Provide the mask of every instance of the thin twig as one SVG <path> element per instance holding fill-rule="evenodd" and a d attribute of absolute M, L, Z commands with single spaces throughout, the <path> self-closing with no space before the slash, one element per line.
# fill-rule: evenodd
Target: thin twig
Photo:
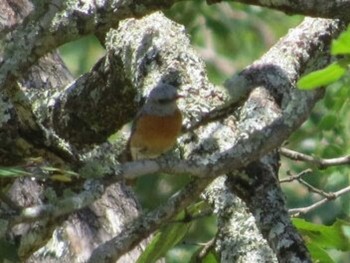
<path fill-rule="evenodd" d="M 300 178 L 299 177 L 298 182 L 299 182 L 303 185 L 307 187 L 310 192 L 316 193 L 330 200 L 336 199 L 334 193 L 332 193 L 326 192 L 313 186 L 302 179 Z"/>
<path fill-rule="evenodd" d="M 280 149 L 280 153 L 284 156 L 290 159 L 298 161 L 302 161 L 314 164 L 315 165 L 320 169 L 323 169 L 330 166 L 346 165 L 350 164 L 350 155 L 348 155 L 341 157 L 328 159 L 324 159 L 312 156 L 295 151 L 282 147 Z"/>
<path fill-rule="evenodd" d="M 304 170 L 298 174 L 296 175 L 290 175 L 289 177 L 282 179 L 279 180 L 280 183 L 293 182 L 291 181 L 298 180 L 303 176 L 307 174 L 312 173 L 312 169 L 308 168 L 309 169 Z"/>
<path fill-rule="evenodd" d="M 205 244 L 199 253 L 196 258 L 196 262 L 203 262 L 203 260 L 205 257 L 210 251 L 214 246 L 215 244 L 216 238 L 214 238 L 212 239 Z"/>
<path fill-rule="evenodd" d="M 311 205 L 306 207 L 290 209 L 289 212 L 290 215 L 295 216 L 299 216 L 307 213 L 313 210 L 330 201 L 332 201 L 341 196 L 345 194 L 350 192 L 350 186 L 347 187 L 342 189 L 334 193 L 333 192 L 334 198 L 335 199 L 331 199 L 325 198 Z"/>

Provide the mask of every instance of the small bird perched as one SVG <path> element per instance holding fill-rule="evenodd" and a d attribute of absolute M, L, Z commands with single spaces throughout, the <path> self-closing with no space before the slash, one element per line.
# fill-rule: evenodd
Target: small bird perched
<path fill-rule="evenodd" d="M 181 131 L 182 123 L 182 115 L 176 103 L 177 99 L 182 97 L 177 92 L 177 88 L 168 84 L 158 84 L 150 93 L 144 105 L 138 113 L 134 122 L 129 140 L 129 149 L 133 160 L 148 159 L 156 158 L 162 154 L 170 150 L 174 146 Z"/>

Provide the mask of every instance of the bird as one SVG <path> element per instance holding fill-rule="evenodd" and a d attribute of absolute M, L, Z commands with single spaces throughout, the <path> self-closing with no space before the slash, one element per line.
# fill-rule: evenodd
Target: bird
<path fill-rule="evenodd" d="M 172 149 L 174 147 L 181 132 L 183 115 L 177 105 L 177 100 L 183 97 L 177 93 L 177 88 L 169 84 L 161 83 L 152 89 L 147 98 L 145 103 L 137 114 L 132 126 L 128 144 L 132 160 L 152 159 L 156 158 Z"/>

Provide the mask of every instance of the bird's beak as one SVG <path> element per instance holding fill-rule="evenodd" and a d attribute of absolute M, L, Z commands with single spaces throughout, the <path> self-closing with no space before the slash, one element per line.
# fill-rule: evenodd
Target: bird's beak
<path fill-rule="evenodd" d="M 176 96 L 176 100 L 180 99 L 181 98 L 182 98 L 186 97 L 180 94 L 179 94 Z"/>

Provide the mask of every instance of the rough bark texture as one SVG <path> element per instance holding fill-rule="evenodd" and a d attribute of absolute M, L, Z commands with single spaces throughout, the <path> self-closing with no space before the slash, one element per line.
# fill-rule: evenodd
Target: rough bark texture
<path fill-rule="evenodd" d="M 286 13 L 287 14 L 300 14 L 312 17 L 331 18 L 335 19 L 336 18 L 346 21 L 350 21 L 350 15 L 348 11 L 350 7 L 350 1 L 346 0 L 335 0 L 331 1 L 325 0 L 315 0 L 305 1 L 301 0 L 285 1 L 276 1 L 254 0 L 235 0 L 236 2 L 240 2 L 246 4 L 250 4 L 269 8 L 278 10 Z"/>
<path fill-rule="evenodd" d="M 279 42 L 259 60 L 227 81 L 224 88 L 216 87 L 208 81 L 204 65 L 192 48 L 184 27 L 172 22 L 160 13 L 144 16 L 155 10 L 168 7 L 176 1 L 55 1 L 49 4 L 44 1 L 0 1 L 0 134 L 0 165 L 20 166 L 36 179 L 25 177 L 5 181 L 8 189 L 1 195 L 0 214 L 0 239 L 15 244 L 21 261 L 36 262 L 114 262 L 134 262 L 142 249 L 142 241 L 158 228 L 166 223 L 180 210 L 189 205 L 214 178 L 226 174 L 227 182 L 223 183 L 224 177 L 214 182 L 204 196 L 213 206 L 220 222 L 216 246 L 223 262 L 252 262 L 251 254 L 262 263 L 277 259 L 281 262 L 309 262 L 310 258 L 299 235 L 292 226 L 286 210 L 283 195 L 277 183 L 278 158 L 271 154 L 308 116 L 313 106 L 322 96 L 322 90 L 303 92 L 296 89 L 295 84 L 302 73 L 325 66 L 330 60 L 328 50 L 330 41 L 343 30 L 343 23 L 337 20 L 308 18 Z M 185 98 L 179 105 L 184 114 L 184 132 L 175 155 L 157 160 L 119 165 L 117 156 L 125 149 L 125 137 L 113 143 L 106 142 L 107 137 L 132 119 L 145 94 L 160 82 L 165 82 L 179 87 Z M 193 181 L 156 210 L 143 215 L 132 191 L 121 182 L 121 178 L 141 176 L 150 171 L 164 171 L 177 174 L 188 173 L 202 178 Z M 97 34 L 106 48 L 106 55 L 89 72 L 74 81 L 54 49 L 59 45 L 91 33 Z M 312 7 L 312 0 L 305 11 L 314 8 L 314 15 L 347 19 L 343 10 L 348 1 L 339 1 Z M 43 167 L 54 167 L 64 173 L 78 172 L 81 177 L 69 185 L 51 180 L 53 172 Z M 287 11 L 307 13 L 292 1 L 267 3 L 262 4 Z M 250 240 L 234 235 L 237 224 L 252 232 Z M 251 214 L 245 213 L 235 194 L 244 201 Z M 321 11 L 327 6 L 329 13 Z"/>
<path fill-rule="evenodd" d="M 77 158 L 70 145 L 57 136 L 59 129 L 54 134 L 53 115 L 59 97 L 65 94 L 65 87 L 73 79 L 56 52 L 46 55 L 41 58 L 31 67 L 27 70 L 23 69 L 17 74 L 23 77 L 13 78 L 1 90 L 2 125 L 1 130 L 1 165 L 19 165 L 23 167 L 29 172 L 40 177 L 35 180 L 28 178 L 18 179 L 14 181 L 6 194 L 17 207 L 9 207 L 1 202 L 1 211 L 2 217 L 7 219 L 0 224 L 8 226 L 7 232 L 2 233 L 1 239 L 5 234 L 10 243 L 16 241 L 20 261 L 37 262 L 85 262 L 96 244 L 107 240 L 117 234 L 125 223 L 130 221 L 139 214 L 139 208 L 132 193 L 123 185 L 116 184 L 110 186 L 105 189 L 92 183 L 76 187 L 70 185 L 73 191 L 81 192 L 74 198 L 68 198 L 72 194 L 64 193 L 66 186 L 47 180 L 50 174 L 39 168 L 46 165 L 54 167 L 68 168 L 69 164 L 77 165 Z M 28 59 L 29 63 L 25 64 L 24 68 L 34 62 L 26 55 L 20 52 L 29 52 L 26 48 L 12 47 L 18 44 L 12 35 L 17 33 L 21 28 L 31 29 L 30 23 L 35 23 L 35 19 L 22 24 L 23 18 L 33 10 L 33 6 L 28 2 L 1 1 L 0 5 L 5 8 L 2 16 L 9 14 L 11 19 L 4 24 L 2 34 L 9 32 L 7 36 L 2 35 L 2 47 L 12 48 L 20 56 L 8 58 L 11 51 L 1 52 L 2 67 L 9 63 L 15 63 L 22 59 Z M 140 246 L 120 260 L 122 262 L 135 262 L 143 245 Z M 48 15 L 46 6 L 36 5 L 35 14 L 39 20 L 40 11 Z M 23 214 L 17 215 L 21 207 L 31 207 L 36 209 L 23 210 Z M 67 210 L 70 212 L 89 206 L 67 217 Z M 48 35 L 53 33 L 41 29 Z M 25 221 L 34 221 L 29 224 Z M 43 207 L 44 202 L 48 204 Z M 26 36 L 31 34 L 26 32 Z"/>
<path fill-rule="evenodd" d="M 208 201 L 213 207 L 215 212 L 218 216 L 218 233 L 216 238 L 215 247 L 220 256 L 220 262 L 277 262 L 276 256 L 269 247 L 266 241 L 257 229 L 256 220 L 252 214 L 248 212 L 246 205 L 226 186 L 227 176 L 221 176 L 214 180 L 214 181 L 203 194 L 203 199 Z"/>

